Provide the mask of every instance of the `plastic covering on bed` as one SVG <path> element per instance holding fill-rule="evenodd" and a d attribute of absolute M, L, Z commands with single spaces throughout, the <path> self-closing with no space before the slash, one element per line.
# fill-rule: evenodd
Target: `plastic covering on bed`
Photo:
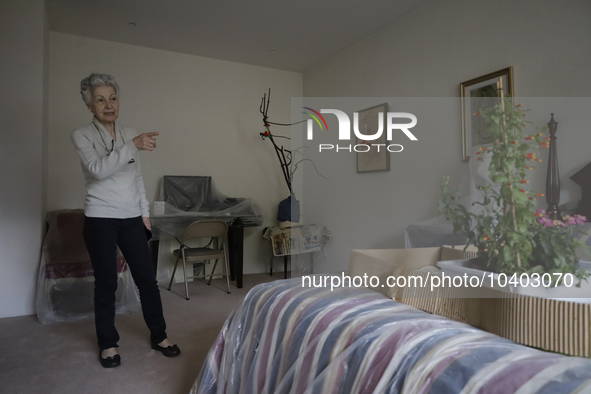
<path fill-rule="evenodd" d="M 197 220 L 206 220 L 221 219 L 229 222 L 238 217 L 242 219 L 246 226 L 260 226 L 263 221 L 262 211 L 253 199 L 245 198 L 234 198 L 223 195 L 214 185 L 210 176 L 163 176 L 161 199 L 164 203 L 164 212 L 156 212 L 151 218 L 151 222 L 154 228 L 153 239 L 166 239 L 175 237 L 180 238 L 188 225 Z"/>
<path fill-rule="evenodd" d="M 49 212 L 47 218 L 48 229 L 43 243 L 39 273 L 38 274 L 36 307 L 38 320 L 42 323 L 54 323 L 80 320 L 94 315 L 94 274 L 88 253 L 85 246 L 82 233 L 84 221 L 84 210 L 61 210 Z M 118 276 L 118 288 L 116 294 L 116 313 L 140 312 L 141 308 L 138 293 L 127 264 L 120 252 L 118 252 L 117 264 Z"/>
<path fill-rule="evenodd" d="M 258 285 L 250 291 L 243 302 L 228 318 L 209 353 L 191 393 L 413 393 L 484 393 L 591 393 L 591 360 L 548 353 L 523 346 L 456 321 L 423 312 L 392 300 L 371 290 L 342 288 L 334 290 L 300 287 L 301 278 Z"/>

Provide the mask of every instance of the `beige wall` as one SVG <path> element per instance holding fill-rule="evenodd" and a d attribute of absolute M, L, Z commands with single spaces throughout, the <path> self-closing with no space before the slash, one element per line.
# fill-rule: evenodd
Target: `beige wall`
<path fill-rule="evenodd" d="M 8 0 L 0 3 L 0 93 L 0 189 L 0 266 L 2 270 L 0 277 L 0 317 L 35 314 L 34 303 L 36 277 L 44 228 L 44 166 L 45 162 L 44 145 L 46 130 L 44 99 L 44 77 L 46 66 L 44 45 L 47 27 L 43 0 Z"/>
<path fill-rule="evenodd" d="M 304 97 L 379 97 L 356 110 L 389 101 L 391 111 L 405 111 L 402 100 L 386 99 L 392 97 L 441 97 L 441 105 L 435 106 L 428 121 L 419 118 L 417 143 L 404 142 L 405 152 L 391 155 L 391 171 L 360 175 L 355 172 L 355 154 L 317 156 L 316 164 L 331 181 L 327 183 L 307 168 L 304 184 L 306 221 L 325 224 L 333 229 L 334 236 L 327 252 L 328 259 L 318 270 L 333 272 L 346 269 L 350 250 L 355 249 L 404 247 L 404 229 L 409 225 L 436 215 L 440 180 L 448 174 L 456 185 L 467 173 L 468 165 L 461 162 L 460 117 L 459 99 L 450 100 L 445 97 L 459 97 L 459 83 L 513 65 L 516 95 L 537 100 L 522 100 L 534 110 L 529 116 L 540 126 L 548 122 L 550 112 L 555 112 L 559 123 L 558 152 L 563 191 L 562 202 L 580 198 L 580 188 L 567 178 L 591 160 L 590 106 L 591 79 L 588 74 L 591 67 L 591 2 L 584 0 L 553 1 L 549 0 L 437 0 L 417 10 L 379 32 L 359 42 L 304 73 Z M 534 176 L 536 190 L 543 191 L 547 163 L 544 150 L 542 163 Z M 543 97 L 580 97 L 580 99 L 544 101 Z M 433 105 L 433 101 L 426 101 L 422 108 Z"/>
<path fill-rule="evenodd" d="M 49 118 L 49 170 L 48 209 L 83 208 L 84 182 L 78 158 L 70 140 L 70 132 L 89 123 L 92 117 L 79 96 L 79 81 L 92 72 L 105 72 L 114 75 L 121 88 L 120 122 L 141 132 L 160 131 L 156 151 L 141 153 L 142 166 L 148 199 L 152 202 L 157 199 L 162 175 L 211 175 L 218 189 L 227 196 L 253 198 L 262 208 L 266 216 L 264 226 L 274 225 L 277 203 L 288 195 L 272 146 L 260 138 L 259 132 L 263 131 L 259 105 L 263 94 L 270 87 L 273 93 L 270 114 L 275 121 L 286 121 L 290 119 L 290 97 L 302 95 L 302 74 L 110 42 L 51 32 L 50 37 Z M 268 253 L 261 239 L 261 227 L 246 230 L 244 273 L 265 272 Z"/>
<path fill-rule="evenodd" d="M 591 79 L 587 76 L 591 61 L 591 23 L 591 2 L 584 0 L 494 0 L 435 0 L 397 21 L 388 27 L 348 48 L 304 73 L 304 96 L 331 97 L 453 97 L 459 95 L 459 83 L 509 66 L 514 66 L 516 94 L 523 97 L 589 97 Z"/>

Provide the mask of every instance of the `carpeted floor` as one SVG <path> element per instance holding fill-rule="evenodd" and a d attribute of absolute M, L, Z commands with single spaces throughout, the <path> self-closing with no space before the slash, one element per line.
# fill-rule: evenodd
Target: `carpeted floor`
<path fill-rule="evenodd" d="M 231 295 L 226 294 L 224 281 L 215 279 L 210 287 L 200 280 L 189 284 L 190 301 L 184 299 L 184 284 L 175 284 L 170 292 L 161 287 L 168 337 L 181 348 L 182 353 L 179 357 L 170 359 L 150 348 L 149 335 L 141 314 L 117 315 L 116 325 L 120 335 L 119 350 L 122 360 L 122 366 L 112 369 L 103 369 L 99 363 L 93 319 L 78 322 L 49 325 L 41 325 L 34 316 L 28 316 L 0 319 L 0 393 L 37 393 L 134 394 L 164 393 L 183 394 L 188 393 L 214 340 L 227 317 L 254 285 L 282 278 L 282 273 L 271 277 L 267 274 L 245 275 L 243 289 L 237 289 L 233 284 Z"/>

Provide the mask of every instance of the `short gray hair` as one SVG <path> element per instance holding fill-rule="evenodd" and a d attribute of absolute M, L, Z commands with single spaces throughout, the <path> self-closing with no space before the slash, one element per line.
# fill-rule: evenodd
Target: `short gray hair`
<path fill-rule="evenodd" d="M 84 102 L 88 105 L 91 101 L 91 97 L 92 89 L 99 86 L 112 86 L 115 90 L 117 95 L 119 95 L 119 88 L 117 83 L 111 75 L 105 74 L 96 73 L 92 73 L 91 75 L 83 79 L 80 84 L 82 98 Z"/>

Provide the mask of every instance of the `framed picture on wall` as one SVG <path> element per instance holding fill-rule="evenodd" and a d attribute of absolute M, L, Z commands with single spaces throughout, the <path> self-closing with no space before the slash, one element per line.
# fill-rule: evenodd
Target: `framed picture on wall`
<path fill-rule="evenodd" d="M 364 148 L 358 147 L 356 155 L 357 159 L 357 173 L 380 171 L 390 171 L 390 155 L 386 148 L 388 144 L 387 138 L 387 134 L 385 130 L 386 124 L 386 115 L 388 111 L 388 104 L 384 103 L 358 112 L 358 125 L 360 133 L 369 137 L 377 133 L 381 124 L 382 128 L 382 132 L 380 137 L 376 139 L 361 139 L 356 136 L 356 144 L 368 146 Z"/>
<path fill-rule="evenodd" d="M 492 139 L 488 130 L 487 120 L 481 116 L 474 114 L 485 108 L 491 107 L 500 104 L 502 97 L 514 97 L 513 84 L 513 73 L 512 66 L 504 69 L 469 80 L 460 84 L 460 89 L 462 117 L 462 161 L 469 161 L 471 152 L 476 148 L 492 143 Z"/>

